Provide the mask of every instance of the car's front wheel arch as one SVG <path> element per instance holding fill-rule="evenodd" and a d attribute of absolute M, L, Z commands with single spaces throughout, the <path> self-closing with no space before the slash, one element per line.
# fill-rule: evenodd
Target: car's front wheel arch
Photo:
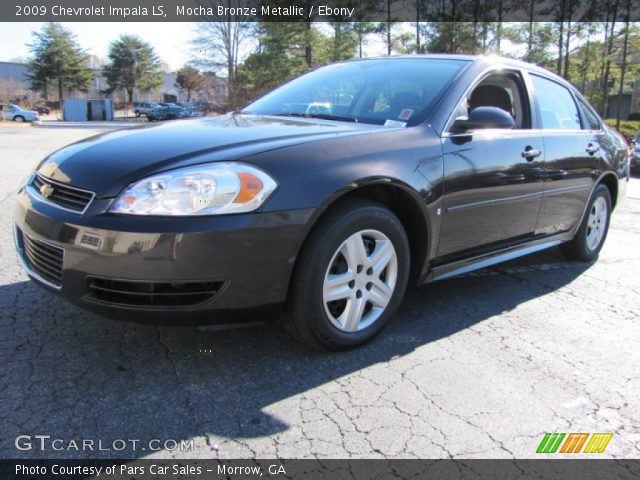
<path fill-rule="evenodd" d="M 354 189 L 346 190 L 332 196 L 327 200 L 325 208 L 312 220 L 304 238 L 298 250 L 298 254 L 304 247 L 309 237 L 320 221 L 343 203 L 355 198 L 371 200 L 387 208 L 398 217 L 405 231 L 410 245 L 411 266 L 409 285 L 414 284 L 423 275 L 428 264 L 428 256 L 433 238 L 431 234 L 432 230 L 427 221 L 427 214 L 420 205 L 418 200 L 401 186 L 387 183 L 368 183 Z M 287 291 L 291 291 L 291 279 Z"/>

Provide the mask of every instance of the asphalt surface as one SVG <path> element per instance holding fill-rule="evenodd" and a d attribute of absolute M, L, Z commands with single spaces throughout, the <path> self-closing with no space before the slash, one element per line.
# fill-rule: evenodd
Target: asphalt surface
<path fill-rule="evenodd" d="M 598 261 L 592 265 L 565 262 L 555 249 L 467 276 L 425 286 L 410 292 L 392 323 L 375 341 L 358 350 L 337 354 L 312 353 L 268 326 L 230 331 L 145 326 L 115 322 L 80 311 L 33 285 L 18 265 L 12 241 L 12 203 L 19 182 L 46 153 L 99 130 L 0 126 L 0 366 L 0 458 L 275 457 L 532 458 L 545 432 L 614 432 L 603 457 L 640 459 L 640 179 L 630 181 L 628 196 L 615 212 L 607 242 Z M 95 442 L 93 451 L 41 449 L 34 435 L 51 435 L 59 447 L 89 439 Z M 185 448 L 149 451 L 166 440 L 185 441 Z M 32 449 L 17 450 L 14 443 L 17 435 L 32 436 Z M 140 441 L 118 452 L 123 439 Z"/>

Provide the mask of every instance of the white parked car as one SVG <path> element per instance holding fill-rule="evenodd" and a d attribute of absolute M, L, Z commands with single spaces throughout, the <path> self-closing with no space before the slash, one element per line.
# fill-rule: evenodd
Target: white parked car
<path fill-rule="evenodd" d="M 26 121 L 31 122 L 39 120 L 38 113 L 34 111 L 24 109 L 19 106 L 14 104 L 8 105 L 2 105 L 2 112 L 4 120 L 11 121 L 20 122 L 24 122 Z"/>

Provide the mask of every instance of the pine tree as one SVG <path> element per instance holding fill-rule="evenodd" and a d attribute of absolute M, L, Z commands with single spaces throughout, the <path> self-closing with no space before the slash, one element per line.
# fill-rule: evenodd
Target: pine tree
<path fill-rule="evenodd" d="M 116 90 L 123 89 L 127 92 L 129 103 L 133 102 L 134 91 L 149 91 L 158 87 L 163 83 L 161 62 L 150 45 L 137 36 L 124 34 L 110 44 L 108 56 L 109 62 L 104 68 L 104 73 L 109 85 L 107 92 L 111 93 Z"/>
<path fill-rule="evenodd" d="M 89 55 L 78 45 L 74 35 L 69 31 L 65 29 L 58 23 L 47 23 L 41 32 L 32 32 L 35 42 L 29 45 L 32 57 L 28 64 L 28 71 L 27 78 L 31 81 L 31 89 L 42 91 L 46 94 L 48 88 L 52 83 L 57 90 L 61 108 L 65 92 L 76 89 L 86 91 L 94 75 L 88 67 Z"/>

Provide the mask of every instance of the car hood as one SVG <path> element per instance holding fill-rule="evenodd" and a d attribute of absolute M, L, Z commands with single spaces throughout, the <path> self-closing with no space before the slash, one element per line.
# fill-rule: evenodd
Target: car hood
<path fill-rule="evenodd" d="M 98 197 L 111 197 L 136 180 L 167 169 L 207 162 L 238 160 L 254 154 L 274 149 L 341 136 L 366 134 L 389 127 L 375 125 L 282 117 L 249 115 L 234 113 L 219 117 L 177 121 L 157 126 L 145 126 L 129 128 L 99 135 L 74 143 L 55 152 L 43 160 L 37 169 L 40 174 L 51 179 L 95 192 Z"/>

